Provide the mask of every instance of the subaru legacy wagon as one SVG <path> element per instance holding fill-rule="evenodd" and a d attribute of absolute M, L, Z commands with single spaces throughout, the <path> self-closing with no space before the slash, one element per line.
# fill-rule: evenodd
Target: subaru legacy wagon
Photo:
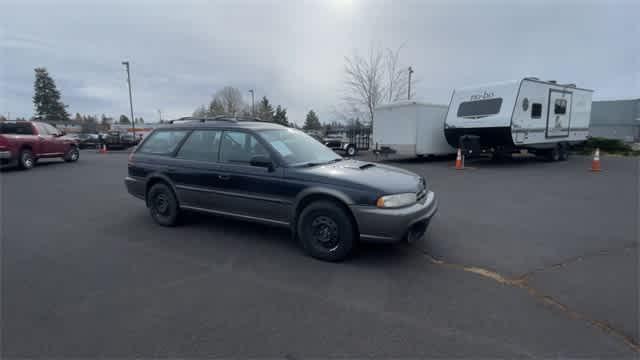
<path fill-rule="evenodd" d="M 231 117 L 178 122 L 153 130 L 129 157 L 128 172 L 125 183 L 129 193 L 145 201 L 153 220 L 162 226 L 175 226 L 184 210 L 196 211 L 290 228 L 294 236 L 309 255 L 323 260 L 338 261 L 349 255 L 359 241 L 384 242 L 414 241 L 422 237 L 437 208 L 436 198 L 425 179 L 414 173 L 391 166 L 342 158 L 319 142 L 301 131 L 270 123 L 255 121 L 241 121 Z"/>

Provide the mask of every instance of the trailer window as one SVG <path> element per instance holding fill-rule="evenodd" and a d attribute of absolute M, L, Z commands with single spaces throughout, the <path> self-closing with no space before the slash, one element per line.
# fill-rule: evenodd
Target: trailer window
<path fill-rule="evenodd" d="M 541 118 L 542 110 L 542 105 L 539 103 L 532 103 L 531 108 L 531 117 L 535 119 L 540 118 Z"/>
<path fill-rule="evenodd" d="M 458 117 L 474 118 L 478 118 L 500 113 L 500 111 L 503 99 L 501 98 L 493 98 L 491 99 L 487 99 L 472 101 L 462 102 L 459 107 L 457 113 Z"/>
<path fill-rule="evenodd" d="M 555 102 L 554 110 L 554 114 L 561 115 L 566 114 L 567 102 L 567 100 L 565 99 L 556 99 Z"/>

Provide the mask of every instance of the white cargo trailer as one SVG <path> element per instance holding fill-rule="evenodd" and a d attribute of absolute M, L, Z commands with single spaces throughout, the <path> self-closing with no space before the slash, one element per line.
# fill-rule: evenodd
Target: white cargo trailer
<path fill-rule="evenodd" d="M 416 157 L 421 156 L 450 154 L 456 151 L 447 142 L 444 136 L 444 122 L 448 107 L 444 105 L 425 103 L 413 101 L 404 101 L 380 106 L 375 109 L 373 128 L 373 149 L 383 153 L 392 153 L 402 156 Z"/>
<path fill-rule="evenodd" d="M 492 153 L 496 155 L 507 155 L 525 149 L 532 153 L 544 156 L 550 160 L 567 160 L 569 144 L 586 140 L 589 134 L 589 128 L 592 97 L 593 90 L 579 88 L 572 84 L 559 84 L 554 81 L 541 81 L 536 78 L 525 78 L 520 80 L 454 90 L 445 121 L 444 131 L 447 141 L 452 146 L 461 148 L 466 155 L 475 155 L 481 153 Z"/>

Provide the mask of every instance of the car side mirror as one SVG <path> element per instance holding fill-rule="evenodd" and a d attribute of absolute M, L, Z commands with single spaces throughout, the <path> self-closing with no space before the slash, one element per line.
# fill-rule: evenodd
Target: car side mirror
<path fill-rule="evenodd" d="M 261 155 L 259 155 L 251 158 L 250 163 L 251 166 L 262 167 L 269 169 L 269 171 L 272 171 L 274 167 L 273 163 L 269 157 Z"/>

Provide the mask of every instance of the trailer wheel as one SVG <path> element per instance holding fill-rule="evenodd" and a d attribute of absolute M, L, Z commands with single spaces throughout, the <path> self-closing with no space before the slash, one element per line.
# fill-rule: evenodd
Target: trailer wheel
<path fill-rule="evenodd" d="M 545 157 L 547 161 L 552 162 L 558 161 L 561 159 L 561 155 L 560 146 L 556 145 L 551 149 L 546 151 Z"/>
<path fill-rule="evenodd" d="M 569 148 L 567 144 L 560 144 L 559 149 L 559 160 L 562 161 L 567 161 L 569 157 Z"/>
<path fill-rule="evenodd" d="M 356 155 L 357 152 L 355 146 L 353 145 L 349 145 L 346 150 L 346 154 L 351 157 Z"/>

